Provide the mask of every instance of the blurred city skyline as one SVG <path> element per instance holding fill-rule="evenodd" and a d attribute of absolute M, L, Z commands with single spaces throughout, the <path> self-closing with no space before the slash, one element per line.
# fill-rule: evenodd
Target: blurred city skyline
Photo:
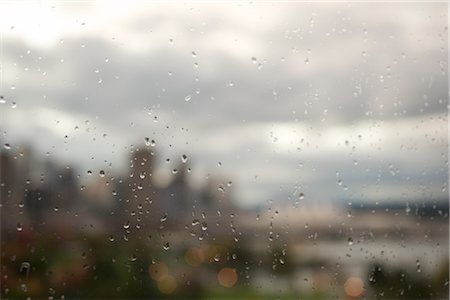
<path fill-rule="evenodd" d="M 170 4 L 150 3 L 131 5 L 96 3 L 2 3 L 2 141 L 14 147 L 28 143 L 41 155 L 47 154 L 65 164 L 78 165 L 80 174 L 113 166 L 118 170 L 126 170 L 126 157 L 133 145 L 142 144 L 146 138 L 156 141 L 156 150 L 164 156 L 155 170 L 164 181 L 185 154 L 190 160 L 192 182 L 199 184 L 212 172 L 233 181 L 238 205 L 246 207 L 298 197 L 302 193 L 305 199 L 313 201 L 353 200 L 373 202 L 394 199 L 440 199 L 448 196 L 448 142 L 447 5 L 443 3 L 398 3 L 378 5 L 370 3 L 309 4 L 305 3 Z"/>

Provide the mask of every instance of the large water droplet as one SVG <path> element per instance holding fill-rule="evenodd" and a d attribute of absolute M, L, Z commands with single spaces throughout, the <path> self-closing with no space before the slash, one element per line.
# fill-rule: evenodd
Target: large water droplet
<path fill-rule="evenodd" d="M 188 159 L 188 158 L 184 153 L 181 157 L 181 161 L 184 163 L 186 163 Z"/>
<path fill-rule="evenodd" d="M 163 249 L 165 250 L 169 250 L 170 249 L 170 245 L 169 242 L 167 242 L 163 245 Z"/>
<path fill-rule="evenodd" d="M 205 231 L 207 230 L 207 223 L 206 222 L 202 222 L 202 230 Z"/>
<path fill-rule="evenodd" d="M 123 226 L 124 229 L 129 229 L 130 227 L 130 222 L 128 221 L 126 221 Z"/>
<path fill-rule="evenodd" d="M 350 236 L 348 239 L 348 245 L 351 246 L 354 244 L 353 240 Z"/>

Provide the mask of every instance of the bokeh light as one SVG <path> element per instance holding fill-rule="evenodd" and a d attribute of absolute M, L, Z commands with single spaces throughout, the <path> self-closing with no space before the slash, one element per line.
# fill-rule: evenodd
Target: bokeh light
<path fill-rule="evenodd" d="M 163 280 L 167 277 L 169 273 L 167 265 L 163 262 L 159 262 L 157 263 L 151 264 L 149 268 L 149 274 L 151 278 L 157 281 L 159 281 Z"/>
<path fill-rule="evenodd" d="M 364 285 L 363 281 L 359 278 L 355 277 L 352 277 L 348 278 L 344 285 L 345 292 L 349 297 L 356 298 L 362 295 L 364 291 Z"/>
<path fill-rule="evenodd" d="M 237 279 L 237 274 L 235 269 L 230 268 L 226 267 L 221 269 L 218 274 L 218 280 L 220 285 L 224 287 L 232 287 L 236 284 L 238 277 Z"/>

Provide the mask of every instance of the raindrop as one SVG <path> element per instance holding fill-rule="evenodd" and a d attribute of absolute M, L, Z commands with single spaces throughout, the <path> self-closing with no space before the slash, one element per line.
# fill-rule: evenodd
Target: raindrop
<path fill-rule="evenodd" d="M 169 250 L 170 247 L 169 242 L 167 242 L 163 245 L 163 249 L 165 250 Z"/>
<path fill-rule="evenodd" d="M 9 143 L 5 143 L 4 146 L 5 149 L 7 150 L 11 149 L 11 147 Z"/>
<path fill-rule="evenodd" d="M 90 170 L 88 170 L 87 173 L 88 175 L 92 175 L 92 171 Z"/>
<path fill-rule="evenodd" d="M 99 176 L 102 177 L 106 176 L 105 175 L 105 171 L 104 170 L 100 170 L 99 172 Z"/>
<path fill-rule="evenodd" d="M 17 226 L 17 231 L 20 232 L 23 230 L 22 224 L 20 223 L 18 223 Z"/>
<path fill-rule="evenodd" d="M 348 241 L 348 245 L 351 246 L 354 244 L 353 239 L 350 237 L 349 236 L 347 243 Z"/>
<path fill-rule="evenodd" d="M 191 96 L 190 95 L 186 95 L 188 96 L 185 96 L 184 100 L 187 102 L 191 100 Z"/>
<path fill-rule="evenodd" d="M 191 53 L 193 58 L 194 56 L 194 59 L 197 55 L 195 51 L 192 51 Z"/>
<path fill-rule="evenodd" d="M 129 229 L 130 227 L 130 222 L 128 221 L 126 221 L 123 226 L 124 229 Z"/>
<path fill-rule="evenodd" d="M 279 260 L 280 264 L 284 265 L 285 263 L 284 258 L 279 258 Z"/>
<path fill-rule="evenodd" d="M 16 88 L 16 86 L 15 85 L 11 85 L 10 88 L 11 90 L 15 90 Z"/>
<path fill-rule="evenodd" d="M 257 63 L 257 58 L 255 57 L 251 57 L 252 63 L 255 64 Z"/>
<path fill-rule="evenodd" d="M 156 144 L 155 140 L 151 140 L 150 145 L 150 146 L 154 147 Z"/>
<path fill-rule="evenodd" d="M 30 263 L 28 262 L 22 262 L 22 264 L 21 264 L 19 272 L 21 273 L 25 273 L 25 274 L 27 278 L 29 273 L 30 267 Z"/>
<path fill-rule="evenodd" d="M 217 253 L 214 257 L 215 258 L 213 258 L 215 262 L 219 262 L 221 257 L 220 254 L 221 253 Z"/>
<path fill-rule="evenodd" d="M 304 193 L 300 193 L 299 195 L 299 199 L 302 200 L 304 200 Z"/>
<path fill-rule="evenodd" d="M 145 137 L 144 140 L 146 146 L 150 146 L 150 139 L 147 137 Z"/>
<path fill-rule="evenodd" d="M 188 158 L 184 153 L 181 157 L 181 161 L 184 163 L 186 163 L 188 159 Z"/>
<path fill-rule="evenodd" d="M 202 230 L 205 231 L 207 230 L 207 223 L 206 222 L 202 222 Z"/>
<path fill-rule="evenodd" d="M 167 215 L 166 213 L 163 217 L 161 217 L 160 221 L 163 222 L 165 222 L 166 221 L 168 216 Z"/>
<path fill-rule="evenodd" d="M 230 187 L 232 186 L 232 181 L 228 181 L 227 186 Z"/>
<path fill-rule="evenodd" d="M 178 169 L 173 169 L 172 172 L 173 174 L 177 174 L 178 173 Z"/>
<path fill-rule="evenodd" d="M 194 219 L 192 222 L 192 226 L 195 226 L 199 224 L 201 222 L 197 219 Z"/>
<path fill-rule="evenodd" d="M 110 242 L 114 242 L 114 240 L 115 240 L 113 236 L 110 236 L 109 239 Z"/>

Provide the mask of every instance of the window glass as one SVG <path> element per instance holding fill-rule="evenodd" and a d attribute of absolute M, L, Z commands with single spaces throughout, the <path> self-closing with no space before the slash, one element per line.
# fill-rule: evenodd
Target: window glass
<path fill-rule="evenodd" d="M 188 2 L 17 2 L 0 2 L 1 48 L 0 134 L 1 292 L 2 299 L 159 299 L 163 298 L 254 299 L 441 299 L 449 297 L 448 95 L 448 8 L 446 3 L 307 3 L 255 1 L 243 2 L 202 1 Z"/>

